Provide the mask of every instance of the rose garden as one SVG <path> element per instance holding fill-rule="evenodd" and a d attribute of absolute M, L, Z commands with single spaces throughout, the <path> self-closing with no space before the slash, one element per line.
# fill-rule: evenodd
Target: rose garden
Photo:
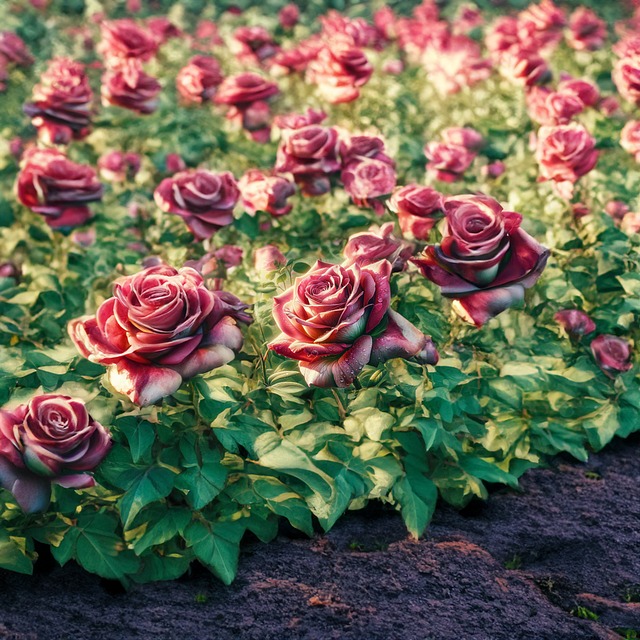
<path fill-rule="evenodd" d="M 204 568 L 231 590 L 248 544 L 281 542 L 283 533 L 317 541 L 356 512 L 373 513 L 374 528 L 397 516 L 409 541 L 429 537 L 434 513 L 461 513 L 509 487 L 510 495 L 538 467 L 603 460 L 616 469 L 615 447 L 634 446 L 640 426 L 637 344 L 640 336 L 640 10 L 638 3 L 480 1 L 361 3 L 209 3 L 202 0 L 9 0 L 0 7 L 0 512 L 0 570 L 28 575 L 77 567 L 129 592 L 149 583 L 183 580 Z M 430 635 L 429 624 L 395 637 L 640 638 L 640 612 L 628 607 L 606 628 L 580 599 L 570 611 L 583 627 L 528 632 Z M 257 627 L 245 637 L 379 637 L 372 633 L 268 632 Z M 637 463 L 635 489 L 621 499 L 621 511 L 638 519 Z M 640 575 L 615 582 L 637 605 Z"/>

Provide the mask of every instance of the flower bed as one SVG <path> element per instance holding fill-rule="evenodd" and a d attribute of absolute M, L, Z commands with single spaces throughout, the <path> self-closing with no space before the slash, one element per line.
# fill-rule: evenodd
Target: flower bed
<path fill-rule="evenodd" d="M 458 507 L 487 494 L 487 484 L 517 485 L 519 475 L 561 450 L 581 459 L 611 440 L 640 429 L 640 400 L 633 346 L 638 337 L 639 302 L 637 128 L 638 21 L 621 10 L 615 28 L 587 9 L 566 10 L 548 1 L 509 14 L 460 6 L 417 5 L 354 15 L 325 11 L 314 34 L 292 4 L 269 16 L 257 9 L 219 11 L 190 2 L 150 11 L 130 1 L 126 10 L 106 2 L 106 16 L 66 1 L 6 11 L 0 45 L 3 108 L 0 123 L 6 142 L 0 153 L 0 338 L 2 342 L 0 436 L 0 567 L 29 573 L 43 543 L 61 564 L 73 559 L 87 570 L 126 583 L 177 578 L 197 559 L 227 584 L 235 576 L 240 542 L 248 531 L 264 542 L 276 537 L 280 518 L 306 533 L 330 528 L 344 512 L 378 499 L 396 506 L 412 536 L 422 535 L 440 498 Z"/>

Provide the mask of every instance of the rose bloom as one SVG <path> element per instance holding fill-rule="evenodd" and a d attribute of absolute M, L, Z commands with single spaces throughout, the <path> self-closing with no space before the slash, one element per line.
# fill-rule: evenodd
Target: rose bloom
<path fill-rule="evenodd" d="M 0 264 L 0 278 L 10 278 L 14 280 L 19 281 L 22 275 L 21 267 L 13 262 L 4 262 Z"/>
<path fill-rule="evenodd" d="M 437 179 L 446 182 L 453 182 L 460 179 L 464 173 L 471 165 L 477 154 L 460 145 L 449 144 L 442 142 L 429 142 L 423 149 L 428 160 L 427 169 L 428 173 Z"/>
<path fill-rule="evenodd" d="M 531 119 L 540 124 L 545 125 L 552 125 L 567 124 L 576 115 L 580 113 L 584 110 L 585 105 L 578 95 L 567 92 L 553 91 L 544 87 L 533 87 L 526 94 L 527 109 Z"/>
<path fill-rule="evenodd" d="M 603 334 L 596 337 L 591 343 L 590 347 L 595 360 L 598 365 L 607 376 L 612 378 L 631 369 L 633 365 L 631 361 L 631 347 L 628 341 L 622 338 L 607 334 Z"/>
<path fill-rule="evenodd" d="M 293 3 L 291 3 L 284 6 L 278 13 L 279 22 L 282 28 L 287 29 L 293 29 L 299 21 L 300 13 L 298 6 Z"/>
<path fill-rule="evenodd" d="M 179 154 L 175 153 L 168 153 L 165 157 L 165 169 L 168 174 L 174 174 L 186 170 L 186 163 Z"/>
<path fill-rule="evenodd" d="M 355 161 L 360 161 L 366 159 L 371 159 L 383 162 L 394 168 L 396 163 L 384 152 L 385 146 L 384 142 L 380 137 L 360 135 L 361 136 L 351 136 L 341 141 L 339 153 L 342 161 L 342 166 L 345 167 Z"/>
<path fill-rule="evenodd" d="M 96 49 L 104 58 L 109 68 L 118 69 L 126 60 L 133 60 L 141 62 L 147 61 L 155 56 L 158 48 L 158 42 L 152 33 L 129 19 L 101 22 L 101 39 Z"/>
<path fill-rule="evenodd" d="M 640 233 L 640 212 L 627 212 L 623 217 L 620 222 L 620 229 L 625 233 L 631 235 Z"/>
<path fill-rule="evenodd" d="M 425 277 L 439 286 L 443 295 L 453 299 L 453 309 L 462 319 L 479 327 L 498 314 L 524 299 L 524 290 L 534 285 L 545 267 L 549 251 L 520 228 L 522 216 L 517 213 L 504 210 L 495 199 L 482 195 L 451 196 L 445 200 L 445 221 L 440 245 L 428 245 L 423 255 L 413 260 Z"/>
<path fill-rule="evenodd" d="M 254 102 L 266 100 L 280 92 L 278 86 L 274 83 L 253 72 L 245 72 L 225 78 L 219 87 L 215 99 L 215 103 L 235 106 L 239 108 L 244 108 Z"/>
<path fill-rule="evenodd" d="M 253 216 L 259 211 L 264 211 L 276 217 L 288 214 L 293 206 L 286 200 L 295 193 L 295 185 L 285 177 L 272 175 L 256 169 L 251 169 L 244 174 L 238 182 L 243 206 L 248 213 Z"/>
<path fill-rule="evenodd" d="M 294 285 L 283 294 L 274 298 L 274 319 L 282 333 L 267 346 L 282 356 L 298 360 L 300 371 L 308 385 L 323 387 L 346 387 L 351 385 L 367 363 L 375 365 L 397 357 L 409 358 L 422 353 L 428 338 L 402 316 L 390 308 L 390 286 L 391 264 L 386 259 L 361 268 L 356 264 L 347 267 L 318 261 L 307 274 L 296 279 Z"/>
<path fill-rule="evenodd" d="M 387 204 L 390 210 L 397 214 L 399 224 L 403 234 L 413 237 L 418 240 L 427 240 L 431 230 L 439 219 L 443 216 L 444 203 L 442 195 L 430 187 L 413 184 L 409 184 L 394 191 Z"/>
<path fill-rule="evenodd" d="M 630 102 L 639 105 L 640 103 L 640 57 L 635 56 L 633 57 L 626 57 L 619 60 L 614 64 L 612 75 L 613 82 L 621 95 Z"/>
<path fill-rule="evenodd" d="M 628 213 L 630 210 L 628 205 L 622 201 L 617 200 L 613 200 L 606 203 L 605 207 L 605 211 L 614 221 L 618 221 L 622 220 L 626 213 Z"/>
<path fill-rule="evenodd" d="M 111 446 L 109 432 L 89 415 L 82 400 L 59 394 L 44 394 L 35 397 L 26 404 L 21 404 L 12 410 L 0 409 L 0 486 L 11 492 L 19 506 L 27 513 L 45 512 L 50 500 L 52 483 L 68 488 L 79 489 L 94 486 L 96 482 L 90 474 L 106 456 Z"/>
<path fill-rule="evenodd" d="M 562 30 L 566 23 L 566 16 L 564 10 L 556 6 L 552 0 L 543 0 L 538 4 L 530 4 L 527 9 L 521 12 L 518 17 L 519 24 L 530 25 L 535 29 L 537 39 L 540 47 L 547 48 L 554 46 L 562 40 Z"/>
<path fill-rule="evenodd" d="M 577 50 L 583 50 L 594 51 L 602 47 L 607 37 L 607 24 L 592 11 L 585 7 L 578 7 L 571 15 L 569 21 L 569 29 L 566 35 L 566 40 L 570 47 Z"/>
<path fill-rule="evenodd" d="M 540 181 L 553 180 L 563 196 L 570 198 L 573 192 L 573 183 L 593 169 L 597 162 L 598 153 L 595 149 L 595 140 L 584 127 L 576 123 L 551 127 L 541 127 L 538 137 L 536 152 L 536 156 L 540 169 Z"/>
<path fill-rule="evenodd" d="M 103 154 L 98 161 L 98 169 L 102 178 L 110 182 L 123 182 L 128 179 L 133 179 L 140 169 L 141 163 L 140 157 L 134 153 L 124 153 L 120 151 L 111 151 Z"/>
<path fill-rule="evenodd" d="M 547 63 L 538 53 L 525 50 L 518 50 L 520 51 L 505 53 L 500 58 L 500 72 L 508 79 L 517 84 L 527 87 L 532 87 L 539 84 L 543 84 L 549 81 L 552 75 Z"/>
<path fill-rule="evenodd" d="M 274 245 L 266 245 L 266 246 L 258 248 L 254 251 L 254 266 L 257 271 L 271 272 L 278 269 L 286 264 L 287 260 L 283 253 Z"/>
<path fill-rule="evenodd" d="M 382 215 L 384 211 L 383 204 L 375 199 L 388 194 L 396 187 L 396 173 L 394 167 L 386 162 L 368 158 L 351 162 L 341 171 L 341 179 L 347 192 L 358 206 L 369 207 L 374 209 L 378 215 Z"/>
<path fill-rule="evenodd" d="M 201 240 L 210 238 L 221 228 L 233 223 L 233 211 L 239 197 L 240 193 L 234 177 L 230 172 L 215 173 L 204 169 L 184 171 L 163 180 L 154 192 L 155 202 L 162 210 L 182 217 L 196 239 Z"/>
<path fill-rule="evenodd" d="M 637 162 L 640 162 L 640 121 L 632 120 L 627 122 L 623 128 L 620 135 L 620 144 L 623 149 L 634 156 Z"/>
<path fill-rule="evenodd" d="M 287 75 L 291 73 L 299 73 L 305 71 L 310 61 L 314 60 L 325 46 L 321 38 L 316 34 L 304 40 L 300 41 L 292 48 L 279 51 L 274 57 L 270 59 L 270 75 L 277 76 Z"/>
<path fill-rule="evenodd" d="M 361 267 L 372 264 L 382 259 L 389 260 L 395 273 L 405 269 L 407 261 L 412 255 L 414 249 L 413 245 L 393 235 L 394 223 L 388 222 L 379 227 L 375 225 L 371 226 L 368 231 L 351 234 L 343 250 L 345 258 L 343 265 L 348 266 L 352 264 L 357 264 Z"/>
<path fill-rule="evenodd" d="M 558 85 L 558 91 L 565 94 L 574 94 L 588 107 L 594 107 L 600 102 L 600 93 L 598 87 L 592 82 L 588 80 L 575 78 L 568 76 L 562 77 Z"/>
<path fill-rule="evenodd" d="M 77 164 L 67 159 L 65 155 L 57 150 L 33 148 L 25 152 L 15 187 L 17 196 L 20 202 L 35 212 L 43 215 L 50 228 L 57 229 L 78 226 L 85 223 L 92 215 L 86 203 L 101 200 L 103 188 L 97 179 L 94 170 L 88 166 Z"/>
<path fill-rule="evenodd" d="M 198 55 L 191 58 L 186 66 L 181 69 L 178 74 L 176 80 L 176 86 L 179 93 L 185 101 L 200 103 L 211 100 L 215 94 L 218 86 L 223 81 L 223 75 L 218 61 L 214 58 L 209 56 Z"/>
<path fill-rule="evenodd" d="M 368 82 L 373 72 L 373 68 L 363 51 L 353 46 L 341 42 L 332 43 L 321 50 L 316 58 L 310 62 L 307 68 L 307 77 L 308 81 L 317 85 L 321 93 L 330 103 L 335 104 L 350 102 L 358 98 L 360 94 L 359 88 Z"/>
<path fill-rule="evenodd" d="M 319 124 L 326 119 L 327 115 L 324 111 L 308 108 L 305 114 L 291 113 L 276 116 L 274 122 L 279 129 L 300 129 L 306 126 L 314 124 Z"/>
<path fill-rule="evenodd" d="M 381 35 L 378 29 L 362 18 L 350 18 L 335 10 L 331 10 L 325 15 L 319 17 L 322 28 L 321 33 L 326 42 L 331 43 L 338 41 L 343 42 L 347 42 L 355 47 L 362 48 L 370 48 L 381 49 L 383 44 L 381 40 Z"/>
<path fill-rule="evenodd" d="M 181 33 L 177 26 L 170 22 L 169 19 L 164 16 L 154 16 L 146 19 L 145 24 L 147 28 L 159 44 L 164 44 L 170 39 L 180 37 Z"/>
<path fill-rule="evenodd" d="M 38 128 L 39 137 L 52 144 L 66 144 L 73 138 L 80 139 L 88 133 L 91 122 L 91 113 L 93 94 L 83 65 L 66 58 L 57 58 L 50 62 L 47 70 L 42 74 L 40 83 L 33 88 L 32 102 L 24 104 L 23 111 L 32 118 L 32 124 Z"/>
<path fill-rule="evenodd" d="M 496 161 L 482 167 L 482 174 L 486 177 L 490 178 L 495 179 L 499 177 L 504 174 L 506 170 L 506 166 L 504 162 L 500 161 Z"/>
<path fill-rule="evenodd" d="M 248 65 L 255 64 L 259 65 L 264 63 L 274 56 L 278 52 L 279 48 L 272 36 L 264 27 L 256 26 L 251 27 L 247 26 L 243 26 L 236 29 L 229 44 L 230 49 L 240 62 Z"/>
<path fill-rule="evenodd" d="M 206 289 L 201 274 L 188 267 L 177 270 L 167 265 L 158 265 L 116 280 L 113 287 L 113 295 L 99 307 L 95 316 L 87 316 L 71 321 L 68 327 L 69 335 L 82 355 L 92 361 L 107 366 L 107 384 L 117 393 L 124 394 L 134 403 L 141 406 L 152 404 L 178 390 L 183 381 L 232 361 L 244 342 L 238 322 L 248 323 L 252 320 L 245 312 L 246 306 L 230 293 Z"/>
<path fill-rule="evenodd" d="M 477 131 L 470 127 L 451 127 L 441 131 L 441 137 L 442 141 L 448 144 L 462 146 L 471 151 L 478 152 L 484 145 L 484 137 Z"/>
<path fill-rule="evenodd" d="M 579 337 L 595 331 L 596 326 L 592 319 L 587 314 L 582 311 L 574 309 L 570 310 L 567 309 L 556 312 L 553 319 L 572 337 Z"/>
<path fill-rule="evenodd" d="M 286 129 L 282 131 L 282 138 L 277 153 L 275 170 L 280 173 L 292 173 L 303 194 L 312 196 L 325 194 L 330 190 L 329 174 L 339 171 L 341 166 L 338 157 L 338 149 L 339 141 L 337 131 L 333 128 L 311 124 L 297 129 Z"/>
<path fill-rule="evenodd" d="M 23 40 L 15 33 L 8 31 L 0 31 L 0 60 L 4 60 L 7 63 L 13 63 L 19 66 L 30 66 L 33 62 L 33 58 L 30 54 Z"/>
<path fill-rule="evenodd" d="M 140 70 L 132 76 L 121 71 L 115 72 L 108 72 L 103 75 L 101 93 L 103 106 L 113 105 L 132 110 L 140 114 L 147 115 L 153 113 L 158 105 L 158 95 L 161 90 L 161 86 L 157 80 Z"/>

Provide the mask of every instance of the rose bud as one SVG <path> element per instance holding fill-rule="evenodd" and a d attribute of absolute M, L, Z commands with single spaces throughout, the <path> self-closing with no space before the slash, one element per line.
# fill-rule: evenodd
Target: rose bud
<path fill-rule="evenodd" d="M 150 405 L 177 391 L 183 381 L 230 362 L 242 346 L 243 338 L 238 322 L 251 322 L 244 310 L 248 307 L 231 294 L 207 289 L 200 273 L 188 267 L 177 270 L 166 265 L 149 268 L 131 276 L 125 276 L 115 281 L 112 296 L 99 307 L 95 317 L 87 316 L 71 321 L 68 327 L 69 335 L 82 355 L 92 361 L 107 366 L 107 385 L 117 393 L 124 394 L 135 404 L 142 406 Z"/>
<path fill-rule="evenodd" d="M 636 234 L 640 233 L 640 212 L 630 212 L 625 214 L 620 223 L 620 229 L 625 233 L 629 235 Z"/>
<path fill-rule="evenodd" d="M 504 174 L 506 170 L 506 166 L 504 162 L 500 161 L 496 161 L 483 167 L 482 170 L 483 175 L 489 178 L 495 179 L 499 177 Z"/>
<path fill-rule="evenodd" d="M 161 210 L 181 216 L 196 239 L 203 240 L 210 238 L 221 228 L 233 223 L 233 211 L 240 194 L 234 176 L 229 172 L 216 173 L 202 169 L 185 171 L 163 180 L 154 192 L 155 202 Z"/>
<path fill-rule="evenodd" d="M 30 54 L 23 40 L 15 33 L 8 31 L 0 31 L 0 58 L 8 63 L 12 63 L 21 66 L 30 66 L 34 60 Z"/>
<path fill-rule="evenodd" d="M 21 278 L 22 273 L 19 266 L 12 262 L 5 262 L 0 264 L 0 278 L 10 278 L 17 281 Z"/>
<path fill-rule="evenodd" d="M 397 214 L 399 224 L 403 234 L 411 236 L 418 240 L 427 240 L 431 230 L 436 223 L 443 215 L 444 204 L 442 195 L 430 187 L 422 186 L 415 184 L 410 184 L 396 190 L 387 203 L 389 209 Z"/>
<path fill-rule="evenodd" d="M 637 105 L 640 104 L 640 58 L 636 57 L 625 57 L 615 63 L 612 73 L 612 78 L 619 93 L 628 101 Z"/>
<path fill-rule="evenodd" d="M 368 231 L 351 234 L 343 250 L 345 258 L 344 265 L 348 266 L 355 264 L 362 267 L 384 259 L 390 262 L 395 272 L 404 271 L 408 259 L 413 255 L 414 245 L 397 238 L 393 234 L 394 223 L 388 222 L 379 227 L 374 225 L 370 227 Z"/>
<path fill-rule="evenodd" d="M 632 120 L 627 122 L 623 128 L 620 135 L 620 144 L 623 149 L 634 156 L 636 161 L 640 163 L 640 121 Z"/>
<path fill-rule="evenodd" d="M 569 29 L 566 35 L 566 39 L 569 46 L 576 50 L 582 51 L 583 50 L 594 51 L 602 47 L 607 37 L 607 24 L 602 20 L 592 11 L 585 7 L 578 7 L 571 15 L 569 21 Z"/>
<path fill-rule="evenodd" d="M 598 104 L 598 108 L 602 114 L 610 117 L 619 113 L 621 108 L 619 102 L 616 97 L 612 96 L 608 96 L 601 99 Z"/>
<path fill-rule="evenodd" d="M 350 102 L 358 98 L 360 94 L 359 88 L 368 82 L 373 72 L 373 68 L 362 50 L 343 42 L 338 42 L 322 49 L 316 58 L 310 62 L 307 68 L 307 75 L 308 81 L 317 85 L 321 93 L 330 103 L 335 104 Z"/>
<path fill-rule="evenodd" d="M 87 230 L 78 230 L 74 231 L 71 235 L 71 240 L 77 244 L 83 247 L 87 248 L 91 246 L 95 243 L 97 236 L 95 228 L 91 228 Z"/>
<path fill-rule="evenodd" d="M 158 105 L 158 96 L 162 87 L 156 79 L 140 70 L 136 73 L 130 74 L 120 71 L 114 73 L 110 72 L 103 75 L 101 93 L 103 106 L 113 105 L 129 109 L 143 115 L 153 114 Z"/>
<path fill-rule="evenodd" d="M 90 167 L 70 162 L 63 153 L 52 149 L 34 149 L 26 151 L 16 183 L 16 191 L 19 201 L 33 211 L 43 215 L 48 225 L 54 229 L 58 229 L 78 226 L 85 223 L 91 216 L 87 203 L 100 200 L 104 189 L 97 179 L 94 170 Z"/>
<path fill-rule="evenodd" d="M 534 285 L 545 266 L 550 251 L 539 244 L 520 227 L 522 215 L 504 209 L 495 199 L 482 195 L 451 196 L 445 200 L 445 220 L 440 245 L 427 246 L 423 255 L 412 260 L 420 269 L 424 276 L 439 286 L 443 295 L 453 299 L 453 309 L 462 319 L 479 327 L 498 314 L 524 299 L 524 290 Z"/>
<path fill-rule="evenodd" d="M 155 56 L 158 48 L 158 42 L 152 33 L 129 19 L 101 22 L 101 39 L 96 50 L 103 56 L 108 67 L 118 69 L 125 61 L 132 60 L 140 62 L 148 61 Z"/>
<path fill-rule="evenodd" d="M 225 267 L 228 268 L 236 267 L 240 265 L 242 261 L 244 253 L 243 248 L 235 245 L 225 245 L 215 250 L 214 254 L 215 258 L 224 263 Z"/>
<path fill-rule="evenodd" d="M 102 155 L 98 161 L 98 169 L 102 178 L 110 182 L 123 182 L 128 179 L 133 179 L 139 170 L 141 165 L 140 157 L 134 153 L 124 153 L 120 151 L 111 151 Z"/>
<path fill-rule="evenodd" d="M 261 271 L 268 272 L 276 270 L 287 263 L 287 260 L 283 253 L 274 245 L 266 245 L 266 246 L 258 248 L 254 251 L 254 266 L 257 271 Z"/>
<path fill-rule="evenodd" d="M 595 140 L 582 125 L 573 123 L 554 127 L 543 126 L 540 130 L 537 143 L 536 156 L 540 169 L 539 181 L 551 180 L 555 182 L 560 194 L 568 199 L 573 195 L 573 183 L 593 169 L 597 162 L 598 153 L 595 149 Z"/>
<path fill-rule="evenodd" d="M 340 163 L 338 159 L 338 133 L 334 128 L 321 126 L 312 124 L 298 129 L 285 129 L 282 133 L 282 138 L 277 154 L 275 170 L 280 173 L 291 173 L 304 195 L 314 196 L 326 193 L 330 190 L 329 175 L 340 170 Z"/>
<path fill-rule="evenodd" d="M 222 72 L 218 61 L 212 57 L 200 55 L 191 58 L 186 66 L 180 70 L 176 79 L 176 86 L 179 93 L 186 102 L 193 102 L 200 103 L 211 100 L 215 94 L 218 86 L 223 80 Z"/>
<path fill-rule="evenodd" d="M 438 363 L 440 356 L 435 344 L 429 335 L 425 335 L 426 340 L 425 345 L 420 353 L 419 353 L 412 359 L 421 364 L 434 366 Z"/>
<path fill-rule="evenodd" d="M 625 215 L 630 210 L 627 204 L 621 201 L 615 200 L 607 202 L 605 206 L 605 212 L 612 218 L 616 221 L 622 220 Z"/>
<path fill-rule="evenodd" d="M 28 404 L 21 404 L 11 411 L 4 409 L 0 411 L 0 486 L 11 492 L 15 500 L 25 513 L 45 512 L 50 500 L 52 483 L 68 488 L 79 489 L 94 486 L 96 482 L 90 474 L 106 456 L 111 446 L 111 439 L 106 429 L 89 415 L 82 400 L 56 394 L 45 394 L 34 397 Z"/>
<path fill-rule="evenodd" d="M 579 310 L 571 309 L 557 311 L 554 316 L 554 320 L 572 337 L 579 337 L 595 331 L 596 326 L 592 319 L 585 313 Z"/>
<path fill-rule="evenodd" d="M 10 153 L 16 160 L 20 160 L 25 147 L 24 141 L 20 137 L 15 137 L 10 141 L 9 145 L 9 149 Z"/>
<path fill-rule="evenodd" d="M 172 23 L 164 16 L 154 16 L 146 19 L 145 23 L 147 28 L 149 31 L 160 45 L 165 43 L 170 39 L 180 37 L 181 33 L 177 26 Z"/>
<path fill-rule="evenodd" d="M 595 84 L 588 80 L 582 79 L 577 79 L 570 76 L 566 76 L 558 83 L 558 91 L 565 94 L 574 94 L 588 107 L 593 107 L 597 105 L 600 100 L 600 93 L 598 88 Z"/>
<path fill-rule="evenodd" d="M 347 267 L 320 262 L 316 263 L 307 274 L 296 279 L 294 285 L 283 294 L 274 298 L 274 318 L 282 333 L 267 346 L 281 356 L 298 360 L 301 373 L 309 385 L 321 387 L 346 387 L 351 385 L 367 363 L 376 365 L 392 358 L 410 358 L 422 353 L 426 343 L 426 336 L 399 314 L 390 308 L 390 285 L 391 265 L 386 259 L 361 268 L 356 264 Z"/>
<path fill-rule="evenodd" d="M 69 141 L 73 136 L 77 139 L 85 136 L 89 131 L 91 123 L 91 113 L 93 94 L 86 75 L 84 65 L 65 58 L 60 58 L 50 61 L 48 69 L 41 75 L 41 82 L 34 87 L 31 102 L 23 105 L 23 111 L 32 118 L 32 122 L 38 129 L 39 137 L 47 142 Z"/>
<path fill-rule="evenodd" d="M 449 144 L 441 142 L 429 142 L 424 148 L 424 152 L 428 160 L 427 167 L 427 172 L 436 179 L 446 182 L 453 182 L 459 180 L 465 172 L 471 165 L 477 154 L 469 150 L 462 146 Z"/>
<path fill-rule="evenodd" d="M 590 210 L 589 206 L 582 202 L 572 203 L 572 213 L 574 218 L 578 220 L 591 214 L 591 210 Z"/>
<path fill-rule="evenodd" d="M 534 87 L 527 94 L 526 99 L 528 112 L 532 120 L 543 125 L 552 125 L 567 124 L 576 115 L 582 112 L 585 106 L 583 102 L 576 94 L 552 91 L 546 88 L 540 87 Z"/>
<path fill-rule="evenodd" d="M 280 25 L 285 29 L 293 29 L 297 25 L 300 15 L 300 11 L 296 4 L 292 3 L 286 5 L 279 11 L 278 16 Z"/>
<path fill-rule="evenodd" d="M 442 131 L 441 136 L 443 142 L 452 145 L 458 145 L 476 153 L 482 149 L 485 143 L 483 136 L 477 131 L 470 127 L 451 127 Z"/>
<path fill-rule="evenodd" d="M 382 203 L 376 199 L 392 192 L 396 185 L 396 173 L 394 168 L 387 163 L 379 160 L 364 158 L 363 160 L 350 162 L 341 172 L 341 178 L 346 191 L 351 197 L 354 203 L 359 206 L 372 208 L 379 215 L 384 214 L 384 208 Z"/>
<path fill-rule="evenodd" d="M 165 170 L 167 173 L 174 174 L 186 170 L 187 167 L 186 164 L 179 154 L 175 153 L 168 153 L 165 158 Z"/>
<path fill-rule="evenodd" d="M 592 342 L 590 346 L 595 360 L 598 365 L 607 376 L 612 378 L 631 369 L 633 365 L 631 361 L 631 347 L 628 341 L 622 338 L 607 334 L 597 336 Z"/>
<path fill-rule="evenodd" d="M 257 169 L 251 169 L 244 174 L 238 182 L 243 206 L 248 213 L 253 216 L 259 211 L 264 211 L 276 217 L 288 214 L 293 207 L 286 200 L 295 193 L 295 185 L 284 177 L 267 174 Z"/>

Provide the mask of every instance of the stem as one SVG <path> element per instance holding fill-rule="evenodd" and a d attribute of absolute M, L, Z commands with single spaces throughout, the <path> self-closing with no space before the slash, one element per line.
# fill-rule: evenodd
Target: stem
<path fill-rule="evenodd" d="M 331 388 L 331 391 L 336 401 L 339 414 L 341 423 L 344 422 L 346 415 L 346 411 L 344 406 L 340 398 L 338 393 L 335 388 Z"/>

